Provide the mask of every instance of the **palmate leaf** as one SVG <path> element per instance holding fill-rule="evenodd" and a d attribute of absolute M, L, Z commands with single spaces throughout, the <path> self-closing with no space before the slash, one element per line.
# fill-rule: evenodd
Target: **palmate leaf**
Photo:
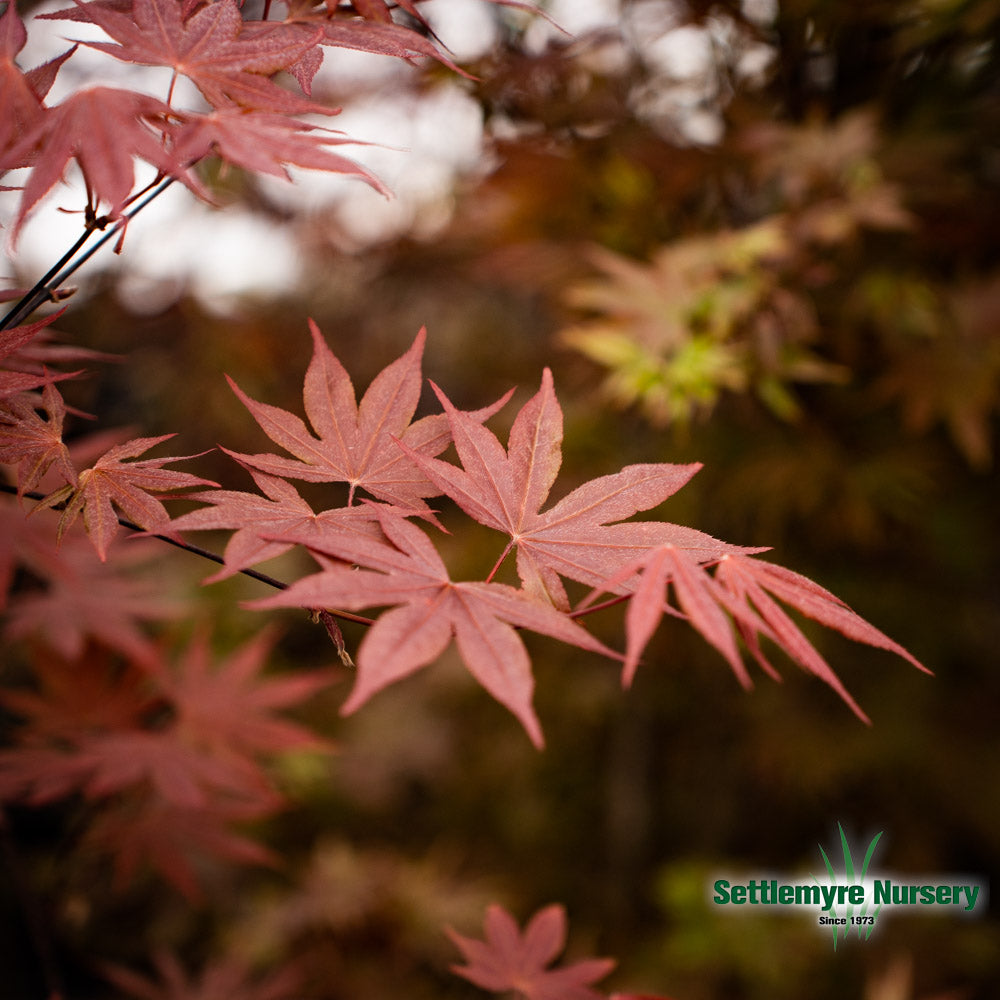
<path fill-rule="evenodd" d="M 259 173 L 288 178 L 287 164 L 354 176 L 362 179 L 384 194 L 389 192 L 377 178 L 355 162 L 331 152 L 326 146 L 350 142 L 346 138 L 280 114 L 229 107 L 205 114 L 183 113 L 180 125 L 173 131 L 173 154 L 180 163 L 193 163 L 210 153 L 216 154 L 226 163 Z"/>
<path fill-rule="evenodd" d="M 792 659 L 830 685 L 863 721 L 871 722 L 836 676 L 832 669 L 777 602 L 775 597 L 808 617 L 840 632 L 849 638 L 899 655 L 921 671 L 931 673 L 911 653 L 862 618 L 837 597 L 811 580 L 786 568 L 762 560 L 736 555 L 721 559 L 716 571 L 716 579 L 742 605 L 749 603 L 765 624 L 767 629 L 755 629 L 743 619 L 737 618 L 737 627 L 753 655 L 766 669 L 773 670 L 761 651 L 757 633 L 764 634 L 777 643 Z"/>
<path fill-rule="evenodd" d="M 58 490 L 40 503 L 50 506 L 65 501 L 65 506 L 59 527 L 60 537 L 81 513 L 89 536 L 102 560 L 106 559 L 108 547 L 119 529 L 117 509 L 126 517 L 152 533 L 171 533 L 170 518 L 160 499 L 153 496 L 152 492 L 184 490 L 203 485 L 218 486 L 215 482 L 185 472 L 163 469 L 164 464 L 197 456 L 176 456 L 138 461 L 126 461 L 175 436 L 168 434 L 159 437 L 135 439 L 110 449 L 91 467 L 80 472 L 75 485 Z"/>
<path fill-rule="evenodd" d="M 462 953 L 467 964 L 452 966 L 452 971 L 485 990 L 505 994 L 511 991 L 528 1000 L 602 1000 L 604 995 L 591 988 L 591 984 L 607 975 L 616 963 L 609 959 L 588 959 L 558 968 L 548 968 L 564 949 L 567 924 L 565 910 L 560 905 L 550 905 L 538 911 L 521 932 L 512 916 L 501 906 L 494 904 L 488 907 L 484 921 L 484 940 L 468 938 L 447 927 L 447 934 Z"/>
<path fill-rule="evenodd" d="M 141 1000 L 295 1000 L 302 995 L 299 989 L 302 976 L 296 968 L 288 966 L 264 978 L 257 978 L 244 961 L 233 956 L 207 962 L 197 976 L 189 976 L 175 955 L 168 952 L 159 952 L 153 957 L 158 979 L 154 980 L 117 965 L 104 965 L 104 976 L 126 995 Z"/>
<path fill-rule="evenodd" d="M 761 651 L 760 636 L 775 642 L 791 659 L 832 687 L 862 721 L 871 722 L 828 664 L 774 598 L 854 640 L 898 654 L 923 671 L 928 672 L 910 653 L 860 617 L 830 592 L 797 573 L 747 554 L 729 553 L 719 560 L 714 577 L 686 552 L 669 545 L 654 548 L 632 563 L 626 565 L 608 582 L 606 590 L 637 572 L 641 575 L 632 592 L 626 617 L 627 642 L 623 678 L 626 685 L 632 680 L 641 655 L 665 611 L 673 610 L 667 602 L 667 590 L 672 589 L 678 608 L 674 613 L 684 618 L 723 655 L 744 687 L 752 685 L 737 645 L 736 634 L 741 636 L 750 652 L 766 672 L 775 678 L 779 675 Z M 587 608 L 600 591 L 596 589 L 579 607 Z"/>
<path fill-rule="evenodd" d="M 163 145 L 163 132 L 170 109 L 162 102 L 150 96 L 122 89 L 94 86 L 77 91 L 57 106 L 46 110 L 9 150 L 8 156 L 15 161 L 27 157 L 37 149 L 43 152 L 33 159 L 31 172 L 24 186 L 14 230 L 16 234 L 32 208 L 60 179 L 69 160 L 75 159 L 83 173 L 95 203 L 107 204 L 111 217 L 117 217 L 123 209 L 134 183 L 133 159 L 138 156 L 165 174 L 180 176 L 184 171 Z"/>
<path fill-rule="evenodd" d="M 517 551 L 517 570 L 525 590 L 565 611 L 570 604 L 560 577 L 600 587 L 622 567 L 656 545 L 670 544 L 690 552 L 699 561 L 715 560 L 727 552 L 743 551 L 694 529 L 659 521 L 615 523 L 657 506 L 683 486 L 701 465 L 681 465 L 657 463 L 631 465 L 614 474 L 590 479 L 545 512 L 541 511 L 561 465 L 562 412 L 554 392 L 551 372 L 546 368 L 539 391 L 518 413 L 505 450 L 493 433 L 455 408 L 441 391 L 434 387 L 445 409 L 462 467 L 407 450 L 408 454 L 432 482 L 477 521 L 506 534 Z M 629 592 L 625 580 L 614 589 L 619 593 Z"/>
<path fill-rule="evenodd" d="M 351 531 L 378 539 L 382 537 L 374 507 L 359 505 L 314 512 L 289 481 L 246 467 L 263 495 L 240 491 L 218 490 L 187 495 L 186 499 L 206 502 L 209 506 L 181 515 L 170 523 L 175 531 L 228 529 L 234 532 L 227 543 L 224 554 L 225 568 L 205 579 L 206 583 L 222 580 L 260 562 L 279 556 L 293 547 L 297 540 L 313 535 L 318 539 L 330 531 Z"/>
<path fill-rule="evenodd" d="M 542 731 L 532 706 L 533 680 L 528 654 L 514 627 L 525 628 L 594 652 L 616 656 L 568 616 L 514 588 L 497 583 L 453 582 L 431 541 L 420 529 L 395 514 L 381 511 L 378 518 L 390 545 L 342 533 L 300 539 L 310 549 L 357 565 L 360 570 L 335 566 L 296 582 L 280 594 L 247 605 L 259 609 L 280 607 L 341 608 L 354 611 L 370 607 L 388 607 L 362 640 L 358 656 L 358 676 L 351 695 L 341 710 L 346 714 L 356 710 L 375 693 L 432 662 L 455 640 L 466 667 L 486 690 L 517 717 L 536 746 L 543 746 Z"/>
<path fill-rule="evenodd" d="M 37 124 L 43 115 L 42 100 L 49 90 L 59 68 L 72 51 L 23 74 L 15 60 L 27 41 L 27 33 L 13 1 L 8 0 L 0 20 L 0 134 L 0 172 L 16 167 L 27 165 L 28 156 L 12 156 L 9 151 L 19 137 Z"/>
<path fill-rule="evenodd" d="M 171 668 L 159 670 L 158 685 L 174 706 L 177 730 L 189 742 L 212 751 L 214 757 L 226 757 L 238 753 L 252 760 L 253 755 L 278 753 L 293 749 L 322 749 L 330 746 L 303 726 L 278 714 L 281 709 L 298 705 L 332 682 L 333 675 L 326 671 L 299 672 L 283 676 L 261 676 L 274 644 L 276 634 L 266 629 L 227 656 L 218 660 L 213 656 L 205 632 L 198 634 Z"/>
<path fill-rule="evenodd" d="M 41 402 L 30 396 L 18 396 L 0 403 L 0 462 L 15 464 L 19 497 L 33 490 L 51 468 L 55 469 L 66 483 L 75 484 L 77 475 L 62 438 L 65 407 L 62 397 L 53 384 L 49 383 L 44 386 Z M 43 418 L 38 412 L 42 407 L 47 415 Z"/>
<path fill-rule="evenodd" d="M 310 34 L 275 22 L 243 36 L 244 23 L 237 0 L 219 0 L 206 4 L 185 18 L 178 0 L 134 0 L 129 15 L 110 4 L 77 0 L 77 19 L 89 20 L 102 28 L 115 42 L 86 42 L 82 43 L 127 62 L 170 67 L 191 80 L 215 108 L 233 104 L 256 109 L 289 113 L 334 113 L 329 109 L 294 94 L 273 83 L 269 77 L 296 62 L 319 43 L 322 32 L 318 29 Z M 63 11 L 49 17 L 65 16 Z"/>
<path fill-rule="evenodd" d="M 12 504 L 0 506 L 0 528 L 14 531 L 11 562 L 29 572 L 45 586 L 17 591 L 11 597 L 3 634 L 6 640 L 31 638 L 71 660 L 84 655 L 89 641 L 94 640 L 128 657 L 132 662 L 148 666 L 157 662 L 157 649 L 144 627 L 144 623 L 176 618 L 189 610 L 184 602 L 166 594 L 161 571 L 157 580 L 150 579 L 150 570 L 156 556 L 145 544 L 130 545 L 111 564 L 99 560 L 83 532 L 71 529 L 57 548 L 49 525 L 34 517 L 25 519 L 21 510 Z"/>
<path fill-rule="evenodd" d="M 438 455 L 452 439 L 445 415 L 430 415 L 411 423 L 421 392 L 421 361 L 426 335 L 421 329 L 408 352 L 381 371 L 357 404 L 352 380 L 324 340 L 316 324 L 310 321 L 314 353 L 305 377 L 303 396 L 306 413 L 317 439 L 300 418 L 280 408 L 251 399 L 231 379 L 229 384 L 271 440 L 294 456 L 294 460 L 271 454 L 233 456 L 246 466 L 273 476 L 315 482 L 343 482 L 349 484 L 348 506 L 360 488 L 373 497 L 415 511 L 428 511 L 424 499 L 439 492 L 407 455 Z M 501 408 L 507 397 L 490 407 L 467 416 L 473 422 L 484 420 Z M 407 454 L 397 446 L 397 438 L 409 447 Z"/>
<path fill-rule="evenodd" d="M 151 868 L 193 903 L 205 900 L 203 884 L 206 860 L 249 865 L 278 866 L 278 858 L 271 850 L 239 831 L 239 825 L 257 821 L 275 813 L 275 803 L 229 798 L 216 794 L 208 807 L 182 806 L 155 796 L 116 798 L 103 808 L 87 831 L 83 846 L 111 856 L 114 865 L 113 890 L 126 890 L 139 872 Z"/>

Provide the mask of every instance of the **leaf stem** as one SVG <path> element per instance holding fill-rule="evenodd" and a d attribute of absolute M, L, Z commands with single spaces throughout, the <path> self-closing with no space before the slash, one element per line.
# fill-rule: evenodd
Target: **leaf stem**
<path fill-rule="evenodd" d="M 514 545 L 513 539 L 511 539 L 507 545 L 487 577 L 485 582 L 489 583 L 491 582 Z"/>

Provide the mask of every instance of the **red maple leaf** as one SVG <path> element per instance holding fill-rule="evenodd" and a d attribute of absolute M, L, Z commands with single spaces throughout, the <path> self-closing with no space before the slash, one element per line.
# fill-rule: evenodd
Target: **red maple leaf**
<path fill-rule="evenodd" d="M 154 980 L 117 965 L 104 965 L 104 974 L 118 989 L 139 1000 L 291 1000 L 302 995 L 298 992 L 302 977 L 295 967 L 286 967 L 262 979 L 256 978 L 243 960 L 234 957 L 224 958 L 208 962 L 196 977 L 189 977 L 173 953 L 160 952 L 153 957 L 158 979 Z"/>
<path fill-rule="evenodd" d="M 297 544 L 290 540 L 314 536 L 319 539 L 330 530 L 352 531 L 376 538 L 382 537 L 374 508 L 368 505 L 335 508 L 316 513 L 287 480 L 246 467 L 264 495 L 227 490 L 190 494 L 185 499 L 207 502 L 212 505 L 182 515 L 170 522 L 174 531 L 227 529 L 235 531 L 225 546 L 225 568 L 206 579 L 206 583 L 221 580 L 265 560 L 279 556 Z"/>
<path fill-rule="evenodd" d="M 87 830 L 84 846 L 112 856 L 114 864 L 113 889 L 124 890 L 139 871 L 149 868 L 157 872 L 193 903 L 204 900 L 203 882 L 206 859 L 219 859 L 246 865 L 277 865 L 278 858 L 263 845 L 237 831 L 238 824 L 252 822 L 273 814 L 275 804 L 259 801 L 246 801 L 215 795 L 208 808 L 182 806 L 155 796 L 136 796 L 120 797 L 108 803 Z"/>
<path fill-rule="evenodd" d="M 251 755 L 305 748 L 324 748 L 327 744 L 301 725 L 276 714 L 277 710 L 300 704 L 317 691 L 331 683 L 333 675 L 326 671 L 301 672 L 275 677 L 261 677 L 261 672 L 274 643 L 274 633 L 265 630 L 223 659 L 214 661 L 204 632 L 197 635 L 172 669 L 158 672 L 160 687 L 175 707 L 177 731 L 190 743 L 212 751 L 214 756 Z"/>
<path fill-rule="evenodd" d="M 0 413 L 2 413 L 4 401 L 21 393 L 27 392 L 60 380 L 71 378 L 78 373 L 55 374 L 37 365 L 38 353 L 37 343 L 44 328 L 59 317 L 64 310 L 30 324 L 10 328 L 0 331 L 0 361 L 5 365 L 0 371 Z"/>
<path fill-rule="evenodd" d="M 925 673 L 931 672 L 904 648 L 862 618 L 833 594 L 806 577 L 780 566 L 743 555 L 731 555 L 721 559 L 716 570 L 716 581 L 729 591 L 741 606 L 750 604 L 766 627 L 756 627 L 742 615 L 736 618 L 736 625 L 751 652 L 761 665 L 770 672 L 775 673 L 761 650 L 757 635 L 762 634 L 773 640 L 796 662 L 831 686 L 864 722 L 871 722 L 847 691 L 823 658 L 774 598 L 778 598 L 808 617 L 840 632 L 849 638 L 897 654 Z"/>
<path fill-rule="evenodd" d="M 36 690 L 3 689 L 0 693 L 0 703 L 26 721 L 33 742 L 53 741 L 59 743 L 76 740 L 94 731 L 137 727 L 157 703 L 146 673 L 131 664 L 124 665 L 114 662 L 108 650 L 91 644 L 80 657 L 67 658 L 42 649 L 35 650 L 32 660 L 32 671 L 36 681 Z"/>
<path fill-rule="evenodd" d="M 278 595 L 249 604 L 256 608 L 292 607 L 361 609 L 376 606 L 394 606 L 378 618 L 359 646 L 357 682 L 342 710 L 346 715 L 359 707 L 373 694 L 435 660 L 455 640 L 464 663 L 479 683 L 518 718 L 537 747 L 543 744 L 542 732 L 532 706 L 533 681 L 530 660 L 514 626 L 545 634 L 572 645 L 611 656 L 616 655 L 565 614 L 507 585 L 483 582 L 453 582 L 431 541 L 420 529 L 398 516 L 380 512 L 380 523 L 391 545 L 343 533 L 301 539 L 309 548 L 365 568 L 357 569 L 334 566 L 297 582 Z"/>
<path fill-rule="evenodd" d="M 255 172 L 289 178 L 286 164 L 359 177 L 383 193 L 389 193 L 380 181 L 357 163 L 329 151 L 325 146 L 352 141 L 326 130 L 278 114 L 228 107 L 205 114 L 184 113 L 173 137 L 173 154 L 181 163 L 192 163 L 213 152 L 227 163 Z"/>
<path fill-rule="evenodd" d="M 560 576 L 599 587 L 621 568 L 653 546 L 669 543 L 691 552 L 700 561 L 717 559 L 725 552 L 738 550 L 699 531 L 666 522 L 645 521 L 611 524 L 656 506 L 682 487 L 701 466 L 660 463 L 631 465 L 616 473 L 587 481 L 545 512 L 541 511 L 561 465 L 562 411 L 553 389 L 551 372 L 546 368 L 539 392 L 521 409 L 511 429 L 507 450 L 493 433 L 454 407 L 440 389 L 434 388 L 445 409 L 462 467 L 407 450 L 405 441 L 399 442 L 430 480 L 474 519 L 509 536 L 507 551 L 516 547 L 518 573 L 525 589 L 567 611 L 570 605 Z"/>
<path fill-rule="evenodd" d="M 527 1000 L 603 1000 L 603 995 L 590 988 L 590 984 L 606 976 L 616 964 L 611 959 L 589 959 L 559 968 L 547 968 L 565 948 L 567 916 L 563 907 L 554 904 L 539 910 L 531 919 L 522 933 L 511 915 L 498 904 L 488 906 L 484 922 L 484 941 L 466 937 L 447 927 L 447 933 L 462 953 L 467 964 L 463 966 L 452 966 L 453 971 L 485 990 L 501 993 L 514 991 Z"/>
<path fill-rule="evenodd" d="M 233 104 L 270 111 L 332 114 L 332 110 L 295 95 L 273 83 L 268 77 L 296 62 L 319 43 L 321 30 L 306 34 L 298 26 L 272 22 L 243 36 L 244 23 L 237 0 L 219 0 L 204 5 L 186 17 L 178 0 L 134 0 L 130 15 L 104 3 L 76 3 L 84 18 L 102 27 L 115 42 L 83 42 L 126 62 L 172 67 L 176 73 L 189 77 L 213 106 L 220 107 Z"/>
<path fill-rule="evenodd" d="M 730 594 L 716 582 L 690 553 L 671 544 L 653 547 L 639 558 L 623 566 L 604 585 L 610 589 L 640 573 L 639 579 L 632 590 L 626 615 L 626 655 L 623 671 L 623 685 L 631 685 L 642 652 L 658 625 L 665 611 L 673 610 L 666 602 L 666 591 L 671 585 L 680 610 L 673 613 L 686 618 L 725 658 L 744 687 L 751 687 L 751 681 L 739 652 L 731 625 L 721 605 L 739 616 L 742 624 L 759 629 L 767 629 L 748 607 L 732 600 Z M 577 609 L 585 609 L 604 588 L 598 588 Z"/>
<path fill-rule="evenodd" d="M 9 155 L 16 159 L 42 147 L 45 154 L 36 158 L 24 187 L 14 231 L 15 235 L 31 209 L 59 180 L 69 160 L 75 159 L 84 175 L 94 204 L 105 203 L 112 218 L 120 215 L 133 188 L 134 176 L 133 158 L 138 157 L 152 164 L 164 174 L 180 175 L 184 170 L 164 147 L 163 136 L 170 108 L 156 98 L 127 90 L 97 86 L 77 91 L 60 104 L 46 111 L 12 146 Z"/>
<path fill-rule="evenodd" d="M 159 554 L 143 544 L 127 548 L 112 565 L 99 560 L 82 532 L 69 531 L 58 548 L 52 539 L 51 525 L 43 526 L 36 516 L 15 525 L 14 560 L 46 585 L 17 593 L 11 600 L 4 634 L 8 639 L 34 637 L 69 659 L 82 656 L 90 638 L 126 655 L 137 664 L 155 664 L 158 652 L 140 623 L 176 617 L 186 609 L 184 603 L 165 595 L 161 575 L 157 581 L 141 575 Z M 17 518 L 21 513 L 15 508 L 8 517 Z"/>
<path fill-rule="evenodd" d="M 779 645 L 793 660 L 831 686 L 864 722 L 870 721 L 813 645 L 773 599 L 774 595 L 803 613 L 853 639 L 899 654 L 922 670 L 927 670 L 907 651 L 855 613 L 831 593 L 800 574 L 743 553 L 730 553 L 720 559 L 714 577 L 689 553 L 670 545 L 656 547 L 622 568 L 607 582 L 609 588 L 638 572 L 641 576 L 633 588 L 626 616 L 627 641 L 623 680 L 626 685 L 632 680 L 642 652 L 666 610 L 685 619 L 724 656 L 744 688 L 752 685 L 738 648 L 732 624 L 764 671 L 777 678 L 778 674 L 762 653 L 759 637 L 764 636 Z M 671 587 L 679 610 L 674 610 L 665 600 Z M 589 606 L 602 588 L 593 591 L 578 610 Z"/>
<path fill-rule="evenodd" d="M 14 156 L 8 151 L 20 137 L 40 120 L 44 111 L 42 100 L 50 88 L 61 64 L 72 54 L 72 49 L 60 56 L 23 74 L 14 60 L 27 41 L 27 33 L 13 1 L 9 0 L 0 19 L 0 107 L 0 171 L 27 165 L 30 159 L 23 154 Z"/>
<path fill-rule="evenodd" d="M 18 494 L 22 496 L 36 487 L 52 465 L 67 484 L 75 484 L 77 476 L 62 438 L 65 407 L 62 396 L 50 382 L 43 390 L 41 405 L 46 412 L 46 418 L 40 416 L 38 400 L 28 396 L 15 397 L 0 404 L 0 462 L 17 464 Z"/>
<path fill-rule="evenodd" d="M 378 374 L 358 404 L 350 377 L 324 341 L 316 324 L 309 320 L 315 350 L 305 377 L 303 397 L 306 414 L 318 440 L 299 417 L 275 406 L 252 400 L 231 379 L 229 384 L 271 440 L 294 456 L 294 460 L 270 454 L 236 456 L 243 464 L 274 476 L 317 482 L 344 482 L 349 484 L 348 506 L 354 501 L 356 489 L 362 488 L 376 498 L 413 510 L 427 510 L 424 498 L 439 493 L 396 442 L 399 438 L 412 454 L 432 456 L 444 451 L 451 438 L 447 418 L 439 413 L 411 422 L 421 394 L 421 362 L 426 332 L 421 329 L 409 351 Z M 466 416 L 474 423 L 496 412 L 506 399 L 493 406 Z"/>
<path fill-rule="evenodd" d="M 214 482 L 185 472 L 162 469 L 165 464 L 196 456 L 169 457 L 132 462 L 123 461 L 139 455 L 175 435 L 169 434 L 152 438 L 139 438 L 111 448 L 92 466 L 79 474 L 75 487 L 66 487 L 50 495 L 43 503 L 49 506 L 65 500 L 66 504 L 60 523 L 60 537 L 82 512 L 87 531 L 102 560 L 106 558 L 108 546 L 120 527 L 115 507 L 139 526 L 153 533 L 171 534 L 170 518 L 160 500 L 148 491 L 182 490 L 201 485 L 217 486 Z"/>

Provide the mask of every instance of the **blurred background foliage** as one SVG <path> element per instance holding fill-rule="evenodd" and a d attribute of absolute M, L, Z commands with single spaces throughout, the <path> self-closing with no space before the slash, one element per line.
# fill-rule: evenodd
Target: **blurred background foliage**
<path fill-rule="evenodd" d="M 470 61 L 463 89 L 482 108 L 483 155 L 430 210 L 436 224 L 357 244 L 322 207 L 292 213 L 250 178 L 227 177 L 224 192 L 298 241 L 307 262 L 300 286 L 281 298 L 244 298 L 222 313 L 187 293 L 153 309 L 130 310 L 110 274 L 60 326 L 84 344 L 130 357 L 79 389 L 78 405 L 148 434 L 180 429 L 185 453 L 215 446 L 260 451 L 265 441 L 221 380 L 225 370 L 252 396 L 298 411 L 308 348 L 305 318 L 312 315 L 360 386 L 429 327 L 425 372 L 463 406 L 481 406 L 517 383 L 522 401 L 549 363 L 567 416 L 564 487 L 635 461 L 704 461 L 705 468 L 662 514 L 738 543 L 774 546 L 775 560 L 818 579 L 931 667 L 931 679 L 880 653 L 822 634 L 813 638 L 875 722 L 865 729 L 826 688 L 787 668 L 785 683 L 742 692 L 719 657 L 680 624 L 664 624 L 630 692 L 621 693 L 614 668 L 540 639 L 533 644 L 547 751 L 535 754 L 520 729 L 449 661 L 384 693 L 348 721 L 335 716 L 350 677 L 311 706 L 308 720 L 339 743 L 335 756 L 288 756 L 280 777 L 296 805 L 261 832 L 287 863 L 279 872 L 217 872 L 208 909 L 195 909 L 152 882 L 108 898 L 97 862 L 68 861 L 62 817 L 39 815 L 31 863 L 44 871 L 68 964 L 85 996 L 88 952 L 140 967 L 154 947 L 173 946 L 191 967 L 220 959 L 297 968 L 313 998 L 472 997 L 474 989 L 446 973 L 455 955 L 440 926 L 476 933 L 486 902 L 500 900 L 522 919 L 553 899 L 568 906 L 571 952 L 618 956 L 612 984 L 693 1000 L 984 999 L 1000 995 L 1000 933 L 995 906 L 984 921 L 891 915 L 873 940 L 838 948 L 798 915 L 735 919 L 707 902 L 715 871 L 818 871 L 818 844 L 834 847 L 838 821 L 859 841 L 885 830 L 879 862 L 894 872 L 1000 874 L 1000 601 L 995 428 L 1000 394 L 1000 4 L 994 0 L 624 1 L 609 20 L 572 38 L 502 15 L 493 45 Z M 201 595 L 221 635 L 237 641 L 261 621 L 235 605 L 256 586 L 232 580 Z M 280 656 L 298 668 L 332 660 L 325 638 L 290 615 Z M 449 562 L 456 573 L 480 573 L 494 561 L 495 538 L 455 536 Z M 199 472 L 241 490 L 250 482 L 218 453 L 200 460 Z M 433 91 L 447 71 L 434 65 L 405 78 L 417 96 Z M 181 555 L 168 562 L 190 587 L 208 571 Z M 619 621 L 611 611 L 593 625 L 609 643 L 619 642 Z"/>

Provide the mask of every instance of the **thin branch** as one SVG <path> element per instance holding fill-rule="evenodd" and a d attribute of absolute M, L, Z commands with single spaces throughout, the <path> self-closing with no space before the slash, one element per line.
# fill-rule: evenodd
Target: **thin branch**
<path fill-rule="evenodd" d="M 0 330 L 15 326 L 25 319 L 44 302 L 56 300 L 58 289 L 85 263 L 109 241 L 124 231 L 129 222 L 133 218 L 174 182 L 175 177 L 167 177 L 157 184 L 146 197 L 130 210 L 122 214 L 105 234 L 83 254 L 74 261 L 75 256 L 99 226 L 97 222 L 88 222 L 84 233 L 64 255 L 12 309 L 0 322 Z"/>
<path fill-rule="evenodd" d="M 75 255 L 89 239 L 96 229 L 92 224 L 88 224 L 83 233 L 72 246 L 60 259 L 15 305 L 0 322 L 0 331 L 16 326 L 29 316 L 42 302 L 52 298 L 52 292 L 48 287 L 51 281 L 59 272 Z"/>
<path fill-rule="evenodd" d="M 225 565 L 225 559 L 216 553 L 180 539 L 164 535 L 151 533 L 138 524 L 122 517 L 117 517 L 118 524 L 126 529 L 152 537 L 220 565 Z M 278 590 L 286 590 L 289 585 L 273 577 L 253 569 L 241 569 L 239 573 Z M 369 618 L 344 611 L 330 610 L 327 613 L 339 619 L 369 626 L 374 624 L 374 620 Z M 29 491 L 19 495 L 32 500 L 39 501 L 46 499 L 45 494 L 34 491 Z M 15 486 L 0 483 L 0 492 L 18 496 L 18 491 Z M 59 505 L 55 505 L 52 509 L 59 509 Z"/>

